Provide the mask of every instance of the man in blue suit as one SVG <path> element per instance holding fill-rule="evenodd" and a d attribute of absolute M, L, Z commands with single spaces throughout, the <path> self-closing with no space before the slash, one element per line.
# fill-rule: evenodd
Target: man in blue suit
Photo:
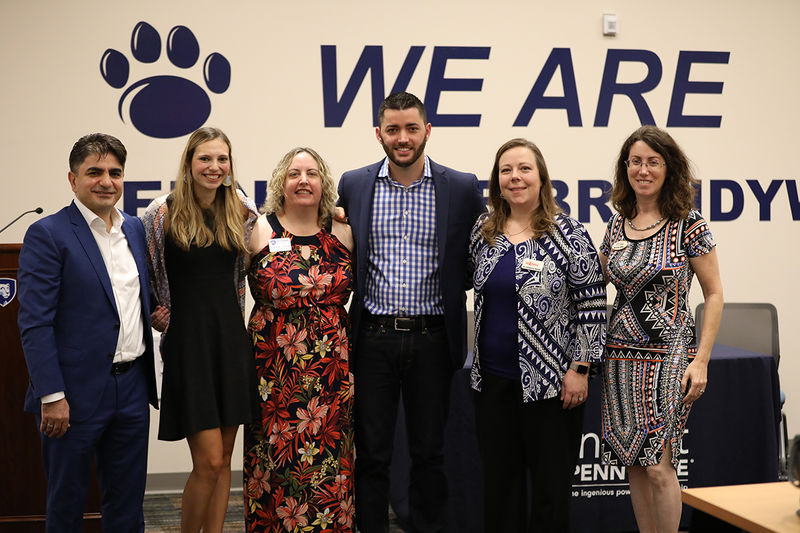
<path fill-rule="evenodd" d="M 411 463 L 409 494 L 410 523 L 414 531 L 440 531 L 444 528 L 447 488 L 444 467 L 443 437 L 449 407 L 450 383 L 454 371 L 463 365 L 466 351 L 466 290 L 470 284 L 468 277 L 468 244 L 471 227 L 484 208 L 476 176 L 436 164 L 423 153 L 431 131 L 424 106 L 417 97 L 408 93 L 395 93 L 386 98 L 380 108 L 376 137 L 387 155 L 382 161 L 344 174 L 339 183 L 340 204 L 349 218 L 355 239 L 357 276 L 355 296 L 351 306 L 354 346 L 356 464 L 355 469 L 356 516 L 359 529 L 365 533 L 388 531 L 389 472 L 399 396 L 402 390 Z"/>
<path fill-rule="evenodd" d="M 30 379 L 24 409 L 34 414 L 42 437 L 42 454 L 47 481 L 47 532 L 80 532 L 93 460 L 102 491 L 102 524 L 105 532 L 141 532 L 145 529 L 142 508 L 146 478 L 149 419 L 149 403 L 157 407 L 152 335 L 149 321 L 150 301 L 143 226 L 139 220 L 114 208 L 122 193 L 126 149 L 118 139 L 104 134 L 91 134 L 78 139 L 70 153 L 68 178 L 76 199 L 62 210 L 31 225 L 26 233 L 19 259 L 19 326 Z"/>

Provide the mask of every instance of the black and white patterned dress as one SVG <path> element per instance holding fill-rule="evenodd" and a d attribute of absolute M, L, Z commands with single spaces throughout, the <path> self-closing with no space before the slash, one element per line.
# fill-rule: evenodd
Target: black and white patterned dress
<path fill-rule="evenodd" d="M 602 396 L 603 460 L 608 464 L 647 466 L 659 463 L 666 443 L 671 443 L 673 465 L 677 465 L 681 439 L 690 408 L 682 404 L 681 380 L 686 368 L 696 353 L 694 320 L 687 301 L 694 272 L 688 259 L 709 253 L 715 245 L 707 224 L 698 211 L 692 210 L 685 220 L 670 220 L 654 235 L 641 240 L 630 239 L 625 232 L 625 219 L 619 214 L 614 215 L 609 222 L 600 250 L 608 259 L 608 276 L 618 291 L 607 334 L 607 347 Z"/>

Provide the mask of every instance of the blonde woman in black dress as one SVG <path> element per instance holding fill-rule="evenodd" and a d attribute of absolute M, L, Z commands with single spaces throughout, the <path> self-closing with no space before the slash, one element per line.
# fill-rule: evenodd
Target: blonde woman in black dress
<path fill-rule="evenodd" d="M 223 132 L 215 128 L 204 127 L 191 134 L 182 157 L 174 192 L 152 202 L 143 218 L 147 236 L 151 275 L 159 306 L 152 318 L 154 328 L 164 330 L 161 349 L 164 362 L 159 438 L 163 440 L 187 439 L 192 459 L 192 471 L 183 491 L 181 532 L 221 532 L 227 507 L 231 475 L 231 457 L 238 428 L 256 417 L 257 407 L 254 360 L 244 321 L 244 292 L 248 257 L 247 238 L 257 216 L 255 205 L 236 188 L 230 142 Z"/>

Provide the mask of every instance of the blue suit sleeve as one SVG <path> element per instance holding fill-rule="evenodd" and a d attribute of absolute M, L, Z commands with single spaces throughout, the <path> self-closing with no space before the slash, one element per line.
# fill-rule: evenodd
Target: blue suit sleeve
<path fill-rule="evenodd" d="M 486 212 L 486 203 L 480 189 L 477 177 L 473 175 L 471 201 L 470 208 L 471 216 L 474 223 L 480 215 Z"/>
<path fill-rule="evenodd" d="M 340 179 L 338 183 L 337 190 L 338 193 L 337 206 L 343 207 L 345 210 L 345 215 L 347 215 L 347 207 L 348 195 L 346 189 L 346 183 L 347 179 L 345 173 Z"/>
<path fill-rule="evenodd" d="M 19 269 L 18 273 L 20 306 L 18 321 L 24 352 L 32 386 L 36 397 L 40 398 L 45 395 L 66 390 L 61 371 L 59 355 L 55 335 L 55 323 L 62 280 L 62 258 L 50 232 L 44 224 L 34 224 L 28 230 L 25 236 L 19 258 Z"/>
<path fill-rule="evenodd" d="M 474 235 L 476 230 L 475 225 L 480 216 L 486 212 L 486 204 L 480 190 L 479 183 L 477 178 L 473 173 L 471 183 L 471 192 L 469 196 L 468 210 L 468 214 L 473 225 L 473 229 L 470 238 L 470 243 L 474 241 Z M 468 247 L 466 261 L 468 266 L 466 270 L 465 286 L 465 290 L 473 289 L 474 262 L 471 249 L 473 244 L 471 244 L 469 249 Z"/>

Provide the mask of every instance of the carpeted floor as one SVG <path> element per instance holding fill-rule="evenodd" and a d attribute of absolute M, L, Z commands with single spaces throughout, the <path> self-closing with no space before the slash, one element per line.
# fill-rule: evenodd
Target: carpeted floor
<path fill-rule="evenodd" d="M 146 533 L 175 532 L 180 532 L 181 493 L 171 493 L 169 494 L 145 494 L 144 503 L 145 529 Z M 224 533 L 240 533 L 245 531 L 242 492 L 233 492 L 230 496 L 224 529 Z"/>
<path fill-rule="evenodd" d="M 144 503 L 145 529 L 146 533 L 180 532 L 180 517 L 181 493 L 170 493 L 168 494 L 145 494 Z M 225 533 L 241 533 L 245 531 L 242 492 L 231 492 L 224 530 Z M 403 529 L 398 526 L 394 513 L 390 510 L 390 533 L 403 533 Z"/>

